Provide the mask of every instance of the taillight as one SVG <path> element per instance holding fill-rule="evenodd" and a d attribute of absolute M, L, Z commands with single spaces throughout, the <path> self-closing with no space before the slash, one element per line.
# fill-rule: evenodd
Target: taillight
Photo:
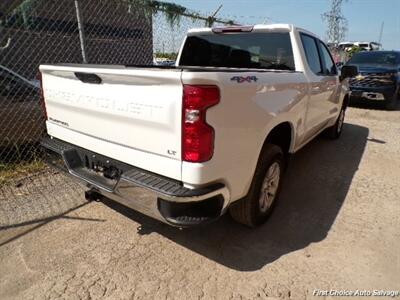
<path fill-rule="evenodd" d="M 39 70 L 39 72 L 36 77 L 39 81 L 40 83 L 40 105 L 41 107 L 46 120 L 48 119 L 46 106 L 44 98 L 43 88 L 42 79 L 42 74 Z"/>
<path fill-rule="evenodd" d="M 214 130 L 206 121 L 206 110 L 211 107 L 219 103 L 220 99 L 220 93 L 218 87 L 213 85 L 184 85 L 183 92 L 183 105 L 182 128 L 182 160 L 190 162 L 204 162 L 210 160 L 213 154 L 214 148 Z"/>

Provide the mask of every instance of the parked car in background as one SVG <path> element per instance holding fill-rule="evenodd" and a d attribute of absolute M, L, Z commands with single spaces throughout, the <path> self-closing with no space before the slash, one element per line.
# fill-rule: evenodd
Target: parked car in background
<path fill-rule="evenodd" d="M 25 95 L 31 95 L 37 94 L 40 90 L 40 81 L 36 79 L 28 79 L 21 75 L 4 66 L 0 65 L 0 81 L 1 87 L 0 92 L 2 96 L 6 95 L 8 99 L 9 97 L 15 98 L 20 98 L 19 100 L 25 101 L 29 100 Z"/>
<path fill-rule="evenodd" d="M 40 96 L 40 82 L 36 79 L 28 79 L 21 75 L 4 66 L 0 65 L 0 146 L 17 145 L 24 143 L 37 142 L 44 128 L 44 122 L 39 102 Z"/>
<path fill-rule="evenodd" d="M 358 67 L 359 71 L 358 75 L 350 79 L 351 99 L 356 100 L 366 99 L 380 101 L 384 101 L 387 109 L 395 109 L 398 104 L 400 96 L 400 51 L 374 51 L 370 52 L 361 52 L 354 54 L 352 58 L 345 65 L 354 65 Z"/>
<path fill-rule="evenodd" d="M 381 49 L 381 44 L 376 42 L 341 42 L 343 43 L 339 43 L 339 48 L 345 51 L 350 51 L 352 47 L 356 46 L 357 47 L 361 48 L 364 51 L 376 51 Z"/>

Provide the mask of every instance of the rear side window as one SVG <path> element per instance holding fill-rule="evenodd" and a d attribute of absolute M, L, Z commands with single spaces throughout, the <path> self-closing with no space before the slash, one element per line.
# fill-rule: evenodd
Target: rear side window
<path fill-rule="evenodd" d="M 312 37 L 308 35 L 302 34 L 301 33 L 301 38 L 305 53 L 307 60 L 308 63 L 312 71 L 316 74 L 322 74 L 322 70 L 321 63 L 316 42 L 316 40 Z"/>
<path fill-rule="evenodd" d="M 258 33 L 253 33 L 208 34 L 206 35 L 188 36 L 183 48 L 179 65 L 184 66 L 220 67 L 243 68 L 266 69 L 291 70 L 295 70 L 293 54 L 289 33 Z"/>

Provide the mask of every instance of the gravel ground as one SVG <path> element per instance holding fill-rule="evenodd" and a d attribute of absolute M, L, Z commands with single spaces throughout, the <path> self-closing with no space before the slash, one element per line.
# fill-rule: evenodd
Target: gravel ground
<path fill-rule="evenodd" d="M 348 112 L 343 137 L 333 142 L 319 137 L 295 155 L 285 180 L 280 202 L 268 223 L 253 231 L 233 222 L 228 215 L 205 227 L 183 230 L 172 228 L 111 202 L 86 202 L 83 196 L 84 187 L 57 173 L 47 171 L 0 190 L 0 299 L 254 299 L 313 299 L 313 290 L 368 289 L 400 290 L 400 111 L 392 112 L 351 107 Z"/>

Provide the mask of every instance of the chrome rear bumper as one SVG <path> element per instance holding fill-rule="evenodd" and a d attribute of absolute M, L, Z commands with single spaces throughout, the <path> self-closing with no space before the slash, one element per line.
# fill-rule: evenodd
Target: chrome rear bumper
<path fill-rule="evenodd" d="M 187 227 L 207 223 L 216 219 L 225 212 L 229 204 L 229 191 L 223 183 L 216 183 L 195 189 L 185 188 L 182 183 L 129 165 L 62 141 L 57 139 L 45 138 L 41 143 L 47 163 L 61 170 L 86 183 L 91 190 L 146 215 L 174 226 Z"/>

